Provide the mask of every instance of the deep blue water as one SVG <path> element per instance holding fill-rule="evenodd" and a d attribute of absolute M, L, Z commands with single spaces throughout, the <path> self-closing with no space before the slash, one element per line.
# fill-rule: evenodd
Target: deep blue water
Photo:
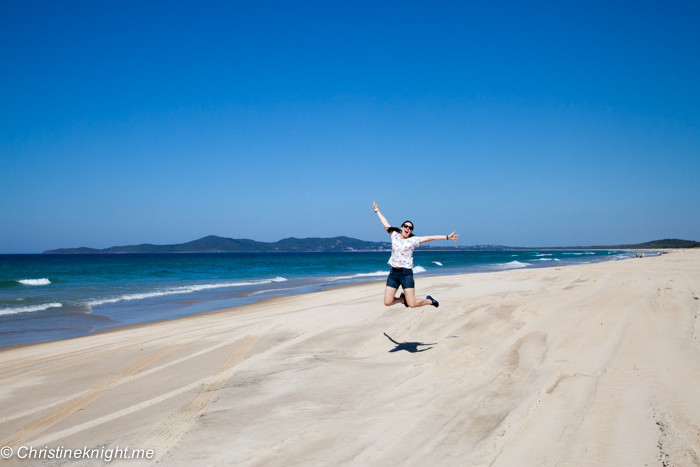
<path fill-rule="evenodd" d="M 252 302 L 266 296 L 322 290 L 325 286 L 372 280 L 383 281 L 387 275 L 389 252 L 356 252 L 352 253 L 264 253 L 86 255 L 0 255 L 0 346 L 52 340 L 89 334 L 112 326 L 174 318 Z M 417 250 L 414 254 L 414 271 L 420 296 L 420 276 L 539 267 L 624 259 L 635 255 L 628 251 L 518 251 L 486 252 L 444 251 L 438 252 Z"/>

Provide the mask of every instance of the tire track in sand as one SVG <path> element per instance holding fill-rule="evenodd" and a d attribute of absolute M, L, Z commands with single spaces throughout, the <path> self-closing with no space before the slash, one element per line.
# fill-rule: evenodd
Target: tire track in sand
<path fill-rule="evenodd" d="M 59 364 L 29 371 L 13 376 L 0 379 L 0 386 L 12 384 L 28 378 L 61 370 L 69 367 L 91 362 L 100 359 L 137 349 L 142 348 L 152 342 L 152 337 L 144 337 L 142 340 L 134 344 L 126 345 L 117 344 L 113 343 L 93 346 L 63 354 L 53 355 L 45 357 L 36 357 L 24 363 L 12 361 L 7 363 L 4 368 L 0 363 L 0 374 L 9 372 L 27 366 L 43 364 L 48 364 L 58 360 L 63 362 Z M 199 337 L 210 335 L 208 331 L 198 333 Z"/>
<path fill-rule="evenodd" d="M 327 323 L 321 324 L 286 341 L 254 355 L 248 358 L 236 366 L 232 367 L 220 374 L 206 377 L 164 394 L 98 418 L 34 440 L 34 445 L 42 445 L 52 443 L 56 441 L 99 426 L 117 419 L 137 412 L 170 399 L 200 386 L 209 384 L 217 378 L 221 378 L 225 381 L 232 377 L 236 373 L 253 367 L 262 361 L 282 351 L 307 340 L 325 331 L 332 326 L 344 326 L 351 318 L 346 316 L 345 319 L 337 320 Z M 276 320 L 257 331 L 257 335 L 262 336 L 280 320 Z"/>
<path fill-rule="evenodd" d="M 92 353 L 93 349 L 88 349 L 84 351 L 74 352 L 74 354 L 87 353 L 91 353 L 89 356 L 81 358 L 74 357 L 68 361 L 59 365 L 42 368 L 6 378 L 0 380 L 0 386 L 12 384 L 32 377 L 61 370 L 69 367 L 91 362 L 92 361 L 143 347 L 144 343 L 137 344 L 97 353 Z M 26 366 L 43 363 L 47 363 L 54 360 L 62 358 L 59 356 L 43 360 L 38 360 L 27 364 Z"/>
<path fill-rule="evenodd" d="M 0 373 L 4 373 L 36 364 L 47 363 L 57 360 L 63 360 L 75 357 L 85 353 L 92 353 L 100 351 L 106 348 L 118 346 L 112 342 L 89 347 L 87 347 L 60 354 L 53 354 L 46 356 L 36 356 L 28 357 L 24 356 L 20 358 L 11 359 L 0 363 Z"/>
<path fill-rule="evenodd" d="M 194 340 L 190 339 L 176 344 L 166 346 L 140 359 L 125 369 L 80 396 L 69 401 L 64 405 L 58 409 L 35 421 L 23 427 L 13 435 L 1 441 L 0 445 L 13 447 L 30 439 L 81 409 L 119 384 L 124 379 L 138 372 L 150 364 L 178 348 Z"/>
<path fill-rule="evenodd" d="M 233 375 L 232 369 L 241 362 L 250 349 L 263 335 L 246 336 L 239 346 L 231 352 L 212 379 L 199 390 L 197 394 L 193 397 L 183 406 L 169 417 L 165 421 L 143 444 L 156 452 L 155 462 L 184 436 L 196 419 L 203 413 L 226 381 Z"/>
<path fill-rule="evenodd" d="M 153 368 L 126 377 L 117 383 L 118 386 L 141 378 L 176 365 L 191 359 L 205 354 L 236 342 L 233 340 L 228 340 L 217 344 Z M 41 406 L 36 406 L 30 409 L 20 413 L 16 413 L 2 418 L 0 418 L 0 424 L 1 424 L 40 412 L 67 403 L 88 393 L 91 390 L 89 389 L 60 400 Z"/>

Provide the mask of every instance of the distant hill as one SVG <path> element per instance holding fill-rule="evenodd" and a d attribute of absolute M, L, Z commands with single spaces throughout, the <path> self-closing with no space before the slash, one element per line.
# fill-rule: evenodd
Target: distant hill
<path fill-rule="evenodd" d="M 84 247 L 76 248 L 67 248 L 43 251 L 44 254 L 118 254 L 141 253 L 215 253 L 238 252 L 340 252 L 363 251 L 385 251 L 390 250 L 390 242 L 369 242 L 343 236 L 331 238 L 306 238 L 302 239 L 291 237 L 273 243 L 262 242 L 246 239 L 234 239 L 215 236 L 208 236 L 203 238 L 182 244 L 168 245 L 159 245 L 147 244 L 124 246 L 117 246 L 104 249 L 96 249 Z M 437 246 L 421 245 L 421 249 L 439 250 L 482 251 L 532 250 L 555 249 L 653 249 L 676 248 L 695 248 L 700 247 L 700 242 L 675 239 L 666 239 L 637 244 L 594 246 L 548 247 L 531 248 L 496 245 L 457 246 Z"/>
<path fill-rule="evenodd" d="M 630 249 L 634 250 L 649 249 L 700 248 L 700 242 L 677 239 L 665 239 L 636 244 L 606 245 L 580 246 L 533 247 L 515 247 L 499 245 L 482 245 L 454 247 L 444 246 L 440 246 L 432 249 L 441 249 L 479 251 L 544 250 L 570 250 L 603 249 L 609 250 L 620 249 Z"/>
<path fill-rule="evenodd" d="M 587 247 L 593 249 L 653 249 L 676 248 L 696 248 L 700 247 L 700 242 L 677 239 L 665 239 L 661 240 L 657 240 L 638 244 L 634 244 L 609 246 L 599 246 Z"/>
<path fill-rule="evenodd" d="M 369 242 L 343 236 L 331 238 L 310 238 L 300 239 L 292 237 L 271 243 L 253 241 L 255 240 L 225 238 L 212 235 L 186 243 L 171 245 L 159 245 L 147 244 L 123 246 L 117 246 L 104 249 L 96 249 L 83 247 L 77 248 L 66 248 L 44 251 L 43 254 L 117 254 L 140 253 L 213 253 L 236 252 L 311 252 L 384 251 L 390 249 L 390 244 L 385 242 Z"/>

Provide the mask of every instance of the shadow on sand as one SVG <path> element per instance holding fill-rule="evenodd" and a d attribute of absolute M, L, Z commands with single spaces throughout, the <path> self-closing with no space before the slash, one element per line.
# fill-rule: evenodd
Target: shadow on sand
<path fill-rule="evenodd" d="M 404 350 L 411 353 L 422 352 L 431 349 L 432 347 L 425 348 L 419 350 L 417 346 L 432 346 L 437 344 L 435 343 L 406 342 L 400 343 L 396 341 L 389 336 L 385 333 L 383 334 L 397 346 L 393 349 L 388 352 L 395 352 Z"/>

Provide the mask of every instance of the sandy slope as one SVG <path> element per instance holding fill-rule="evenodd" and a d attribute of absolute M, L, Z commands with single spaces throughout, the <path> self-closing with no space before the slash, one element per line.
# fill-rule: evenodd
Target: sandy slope
<path fill-rule="evenodd" d="M 230 310 L 52 343 L 0 351 L 0 447 L 138 447 L 155 449 L 153 461 L 111 461 L 112 465 L 234 465 L 250 466 L 329 465 L 387 466 L 478 465 L 515 466 L 564 465 L 700 465 L 700 342 L 698 317 L 700 290 L 700 251 L 675 251 L 665 256 L 579 266 L 417 279 L 418 295 L 432 294 L 441 300 L 440 309 L 382 306 L 383 283 L 376 282 L 311 294 L 278 298 Z M 105 465 L 104 460 L 52 460 L 23 462 L 13 457 L 2 465 Z"/>

